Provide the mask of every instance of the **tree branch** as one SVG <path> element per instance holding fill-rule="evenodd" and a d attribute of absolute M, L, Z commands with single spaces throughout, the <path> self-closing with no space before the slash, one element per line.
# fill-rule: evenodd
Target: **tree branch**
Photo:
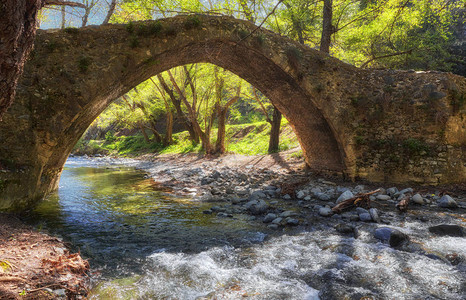
<path fill-rule="evenodd" d="M 50 0 L 45 0 L 44 2 L 44 6 L 58 5 L 74 7 L 86 8 L 86 6 L 84 4 L 70 1 Z"/>
<path fill-rule="evenodd" d="M 378 59 L 384 58 L 401 55 L 406 54 L 412 54 L 412 51 L 415 49 L 408 49 L 410 50 L 398 52 L 390 54 L 380 56 L 376 57 L 374 57 L 370 59 L 361 65 L 360 68 L 364 68 L 365 67 L 371 62 Z"/>

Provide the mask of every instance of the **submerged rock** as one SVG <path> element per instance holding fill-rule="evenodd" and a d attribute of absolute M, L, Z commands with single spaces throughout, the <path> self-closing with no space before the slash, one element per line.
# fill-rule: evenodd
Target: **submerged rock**
<path fill-rule="evenodd" d="M 429 232 L 436 235 L 443 236 L 460 237 L 464 237 L 466 232 L 466 230 L 464 227 L 457 225 L 442 224 L 435 226 L 429 227 Z"/>

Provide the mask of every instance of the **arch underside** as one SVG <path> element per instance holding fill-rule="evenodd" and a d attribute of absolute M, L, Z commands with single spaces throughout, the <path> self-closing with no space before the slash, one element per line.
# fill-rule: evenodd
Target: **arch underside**
<path fill-rule="evenodd" d="M 147 79 L 171 68 L 187 64 L 198 63 L 212 63 L 233 72 L 253 85 L 265 95 L 289 121 L 295 132 L 301 145 L 307 163 L 312 169 L 336 171 L 344 171 L 344 165 L 341 150 L 330 127 L 320 111 L 314 105 L 311 98 L 290 75 L 262 54 L 242 45 L 227 45 L 221 41 L 214 42 L 210 41 L 206 43 L 192 44 L 156 55 L 154 59 L 160 63 L 154 66 L 136 65 L 119 79 L 107 86 L 101 86 L 98 90 L 100 91 L 74 119 L 63 135 L 59 144 L 67 144 L 65 151 L 59 150 L 52 156 L 48 164 L 51 167 L 61 167 L 79 138 L 98 115 L 117 98 Z"/>

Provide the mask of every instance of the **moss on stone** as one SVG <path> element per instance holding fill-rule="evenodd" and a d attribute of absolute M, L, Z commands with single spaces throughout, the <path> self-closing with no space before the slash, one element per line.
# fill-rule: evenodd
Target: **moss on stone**
<path fill-rule="evenodd" d="M 64 29 L 64 32 L 70 34 L 77 34 L 79 31 L 79 29 L 74 27 L 68 27 Z"/>
<path fill-rule="evenodd" d="M 91 63 L 91 58 L 88 57 L 83 55 L 78 60 L 78 66 L 79 70 L 83 73 L 87 72 L 88 69 Z"/>
<path fill-rule="evenodd" d="M 184 24 L 185 29 L 190 30 L 190 29 L 194 29 L 200 27 L 202 23 L 201 19 L 196 15 L 190 15 L 192 16 L 188 16 Z"/>

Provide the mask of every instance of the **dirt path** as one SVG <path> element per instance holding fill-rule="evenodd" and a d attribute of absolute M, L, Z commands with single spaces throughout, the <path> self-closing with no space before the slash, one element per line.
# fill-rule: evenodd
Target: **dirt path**
<path fill-rule="evenodd" d="M 58 299 L 62 298 L 73 299 L 80 299 L 85 295 L 88 278 L 86 274 L 89 268 L 88 263 L 81 258 L 79 254 L 71 254 L 63 241 L 26 225 L 15 216 L 7 214 L 0 214 L 0 299 Z"/>

